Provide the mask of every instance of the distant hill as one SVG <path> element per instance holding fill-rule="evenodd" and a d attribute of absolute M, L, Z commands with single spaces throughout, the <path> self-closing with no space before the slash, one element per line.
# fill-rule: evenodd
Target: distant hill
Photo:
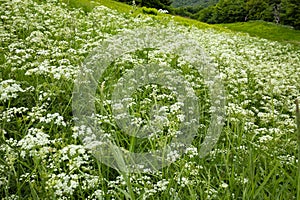
<path fill-rule="evenodd" d="M 207 7 L 215 4 L 219 2 L 219 0 L 173 0 L 173 3 L 170 5 L 174 7 L 179 7 L 196 6 L 200 6 L 200 5 L 204 7 Z"/>

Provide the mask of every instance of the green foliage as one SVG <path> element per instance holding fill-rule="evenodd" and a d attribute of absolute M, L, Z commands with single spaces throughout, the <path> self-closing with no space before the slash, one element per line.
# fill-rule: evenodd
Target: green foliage
<path fill-rule="evenodd" d="M 172 4 L 172 0 L 160 0 L 160 4 L 161 3 L 166 6 L 170 6 Z"/>
<path fill-rule="evenodd" d="M 187 0 L 189 1 L 181 0 L 176 0 L 178 1 L 173 1 L 172 6 L 173 6 L 172 11 L 171 13 L 173 14 L 191 18 L 194 19 L 198 19 L 200 11 L 212 5 L 214 5 L 219 1 L 217 0 Z"/>
<path fill-rule="evenodd" d="M 143 7 L 142 10 L 143 13 L 146 14 L 157 15 L 158 13 L 157 9 L 153 8 L 151 8 Z"/>
<path fill-rule="evenodd" d="M 199 20 L 210 23 L 224 23 L 241 22 L 251 20 L 262 20 L 270 22 L 274 22 L 292 26 L 296 29 L 300 29 L 300 2 L 296 0 L 221 0 L 215 5 L 207 8 L 200 11 L 197 14 Z"/>
<path fill-rule="evenodd" d="M 205 7 L 200 6 L 192 7 L 193 6 L 189 6 L 187 7 L 183 7 L 175 8 L 173 9 L 173 13 L 171 14 L 181 15 L 179 16 L 189 17 L 193 19 L 198 19 L 198 17 L 197 13 Z"/>
<path fill-rule="evenodd" d="M 195 7 L 199 6 L 206 7 L 217 4 L 219 0 L 173 0 L 172 4 L 171 4 L 172 6 L 177 8 L 178 7 L 189 7 L 187 6 Z"/>
<path fill-rule="evenodd" d="M 136 0 L 135 3 L 136 5 L 141 6 L 147 7 L 149 8 L 164 9 L 168 9 L 168 8 L 171 4 L 172 2 L 169 0 Z M 128 4 L 132 5 L 133 0 L 118 0 L 116 1 L 124 2 Z"/>
<path fill-rule="evenodd" d="M 213 19 L 214 7 L 209 7 L 205 8 L 198 13 L 197 12 L 198 20 L 209 23 L 214 23 Z"/>
<path fill-rule="evenodd" d="M 281 15 L 281 19 L 284 24 L 287 24 L 292 26 L 296 28 L 296 29 L 300 29 L 300 2 L 297 0 L 282 0 L 282 8 L 283 12 Z"/>
<path fill-rule="evenodd" d="M 231 22 L 242 21 L 244 20 L 244 17 L 246 13 L 244 0 L 238 0 L 232 1 L 224 0 L 220 0 L 218 4 L 214 7 L 214 13 L 213 13 L 211 21 L 215 23 L 220 23 L 225 21 L 231 23 Z"/>
<path fill-rule="evenodd" d="M 155 8 L 159 9 L 165 7 L 161 4 L 160 0 L 147 0 L 149 1 L 143 0 L 139 0 L 141 1 L 136 1 L 138 5 L 139 3 L 142 7 L 143 6 L 151 8 Z"/>
<path fill-rule="evenodd" d="M 248 0 L 246 4 L 246 9 L 248 12 L 245 18 L 245 20 L 262 19 L 264 19 L 264 14 L 266 9 L 268 5 L 265 1 L 255 0 Z"/>

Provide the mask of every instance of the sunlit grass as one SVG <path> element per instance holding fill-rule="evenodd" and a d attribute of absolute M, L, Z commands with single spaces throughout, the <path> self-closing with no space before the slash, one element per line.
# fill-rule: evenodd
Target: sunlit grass
<path fill-rule="evenodd" d="M 230 30 L 247 33 L 251 35 L 251 36 L 263 38 L 281 42 L 294 44 L 298 46 L 300 45 L 300 30 L 294 30 L 290 27 L 285 26 L 281 25 L 277 25 L 273 23 L 261 21 L 257 21 L 243 22 L 228 24 L 223 24 L 211 25 L 195 20 L 179 16 L 173 16 L 173 20 L 183 25 L 189 26 L 193 26 L 199 28 L 212 28 L 217 30 L 224 31 Z M 128 13 L 132 13 L 133 15 L 137 15 L 143 13 L 141 7 L 135 7 L 122 3 L 110 0 L 97 0 L 93 1 L 83 0 L 62 0 L 72 7 L 82 8 L 86 11 L 90 11 L 96 5 L 103 5 L 109 7 L 109 8 L 118 10 L 119 12 Z M 159 13 L 159 15 L 155 17 L 160 20 L 164 19 L 166 16 L 171 17 L 167 14 L 163 14 Z"/>
<path fill-rule="evenodd" d="M 282 25 L 277 25 L 273 23 L 260 21 L 252 21 L 248 22 L 244 22 L 228 24 L 225 24 L 215 25 L 235 31 L 248 33 L 252 36 L 257 37 L 259 37 L 275 41 L 277 41 L 294 44 L 300 46 L 300 32 L 299 30 L 295 30 L 291 27 L 284 26 Z"/>

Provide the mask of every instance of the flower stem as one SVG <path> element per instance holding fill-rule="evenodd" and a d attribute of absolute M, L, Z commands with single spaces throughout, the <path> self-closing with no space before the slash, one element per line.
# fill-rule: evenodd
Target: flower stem
<path fill-rule="evenodd" d="M 297 131 L 297 135 L 298 151 L 298 162 L 296 163 L 298 163 L 297 180 L 297 199 L 300 199 L 300 118 L 299 103 L 298 99 L 295 100 L 296 108 L 296 117 Z"/>

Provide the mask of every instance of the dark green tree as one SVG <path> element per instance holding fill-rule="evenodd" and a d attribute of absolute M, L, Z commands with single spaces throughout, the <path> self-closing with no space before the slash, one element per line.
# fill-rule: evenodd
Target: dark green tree
<path fill-rule="evenodd" d="M 216 23 L 215 19 L 213 17 L 215 10 L 214 6 L 210 6 L 210 7 L 205 8 L 200 11 L 197 13 L 198 17 L 198 20 L 201 21 L 209 23 Z"/>
<path fill-rule="evenodd" d="M 160 0 L 160 3 L 164 5 L 165 6 L 169 6 L 173 3 L 172 2 L 171 0 Z"/>
<path fill-rule="evenodd" d="M 262 19 L 265 18 L 264 13 L 265 15 L 264 11 L 266 10 L 268 6 L 268 2 L 264 0 L 248 0 L 246 3 L 246 13 L 247 13 L 245 17 L 245 21 L 252 20 Z"/>
<path fill-rule="evenodd" d="M 300 28 L 300 1 L 298 0 L 282 0 L 282 11 L 280 17 L 281 15 L 281 22 L 284 24 L 293 26 L 294 28 L 299 30 Z"/>
<path fill-rule="evenodd" d="M 215 6 L 209 7 L 200 11 L 199 15 L 199 19 L 206 22 L 211 23 L 230 23 L 240 21 L 244 21 L 247 14 L 245 7 L 246 7 L 246 4 L 244 0 L 220 0 Z"/>
<path fill-rule="evenodd" d="M 191 6 L 193 7 L 198 6 L 207 7 L 217 4 L 219 0 L 173 0 L 172 2 L 172 6 L 176 8 L 181 7 L 186 7 Z"/>
<path fill-rule="evenodd" d="M 143 6 L 151 8 L 162 9 L 167 9 L 172 3 L 172 1 L 170 0 L 135 0 L 135 3 L 140 6 Z M 133 1 L 131 0 L 118 0 L 118 1 L 127 3 L 128 4 L 132 4 Z"/>

